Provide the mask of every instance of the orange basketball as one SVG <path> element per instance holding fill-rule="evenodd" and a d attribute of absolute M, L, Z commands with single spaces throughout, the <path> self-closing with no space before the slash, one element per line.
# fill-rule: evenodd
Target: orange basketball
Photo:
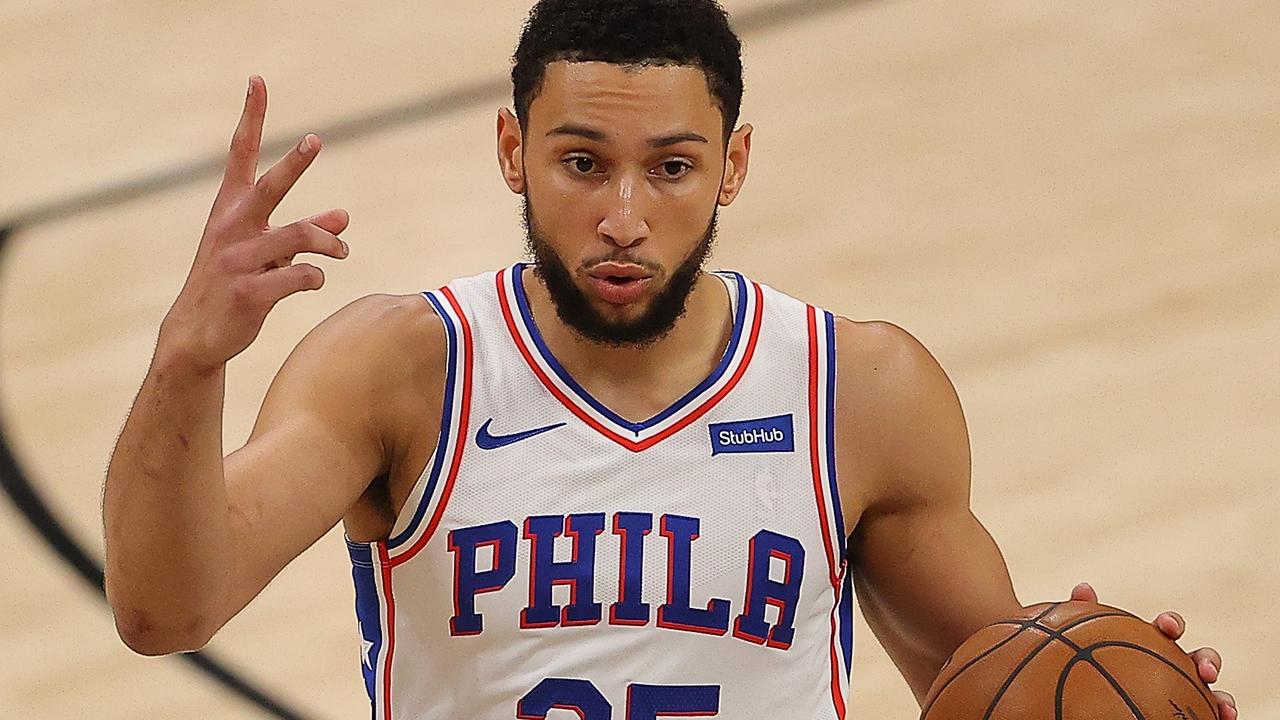
<path fill-rule="evenodd" d="M 1148 623 L 1118 608 L 1076 601 L 1033 606 L 1026 617 L 998 622 L 980 630 L 959 647 L 941 671 L 926 699 L 922 720 L 1216 720 L 1215 699 L 1199 677 L 1194 664 L 1178 645 Z"/>

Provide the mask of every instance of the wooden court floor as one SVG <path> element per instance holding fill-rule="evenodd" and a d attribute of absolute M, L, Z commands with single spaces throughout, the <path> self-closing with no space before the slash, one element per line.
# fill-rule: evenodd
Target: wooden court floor
<path fill-rule="evenodd" d="M 950 371 L 966 407 L 974 450 L 974 507 L 1002 545 L 1023 602 L 1064 598 L 1077 581 L 1092 580 L 1105 600 L 1147 616 L 1175 607 L 1189 618 L 1188 648 L 1214 643 L 1227 658 L 1221 686 L 1236 693 L 1246 719 L 1280 718 L 1274 677 L 1280 654 L 1274 603 L 1280 594 L 1280 372 L 1280 5 L 1270 0 L 1069 2 L 1027 0 L 818 2 L 794 17 L 745 0 L 725 5 L 760 20 L 745 37 L 748 89 L 743 118 L 756 126 L 752 171 L 742 198 L 723 215 L 715 265 L 732 268 L 854 318 L 890 318 L 918 335 Z M 79 544 L 101 556 L 100 493 L 107 457 L 148 363 L 159 321 L 182 283 L 217 183 L 198 163 L 222 152 L 237 117 L 247 75 L 261 73 L 271 87 L 267 137 L 282 141 L 463 87 L 500 88 L 526 0 L 488 2 L 265 3 L 9 0 L 0 10 L 0 219 L 19 224 L 0 257 L 0 419 L 19 461 Z M 489 91 L 413 120 L 334 139 L 276 217 L 288 219 L 340 204 L 351 211 L 351 260 L 327 264 L 328 287 L 278 306 L 257 343 L 230 365 L 226 418 L 227 449 L 243 442 L 270 377 L 302 334 L 347 301 L 369 292 L 413 292 L 507 263 L 521 253 L 518 206 L 496 172 L 492 133 L 501 94 Z M 263 716 L 177 660 L 134 657 L 116 638 L 108 610 L 7 503 L 0 502 L 4 568 L 0 592 L 0 718 L 240 718 Z M 292 564 L 210 647 L 229 664 L 310 718 L 366 717 L 349 569 L 337 531 Z M 870 635 L 859 627 L 853 718 L 914 718 L 911 696 Z M 124 201 L 93 203 L 89 193 L 159 175 L 158 187 Z"/>

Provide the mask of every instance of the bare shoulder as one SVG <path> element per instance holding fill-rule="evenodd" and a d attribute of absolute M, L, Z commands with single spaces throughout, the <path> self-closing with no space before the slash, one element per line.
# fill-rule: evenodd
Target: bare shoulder
<path fill-rule="evenodd" d="M 299 350 L 324 356 L 326 363 L 336 366 L 343 374 L 356 372 L 376 383 L 382 380 L 400 381 L 430 373 L 432 364 L 443 367 L 445 350 L 445 332 L 442 322 L 424 298 L 419 295 L 372 294 L 357 299 L 335 312 L 309 333 L 299 345 Z"/>
<path fill-rule="evenodd" d="M 856 516 L 873 504 L 917 503 L 960 494 L 967 498 L 969 479 L 969 448 L 967 430 L 958 396 L 948 376 L 930 351 L 906 329 L 885 321 L 857 322 L 839 317 L 836 322 L 837 389 L 836 394 L 838 471 L 843 494 L 846 485 L 858 506 L 845 509 Z"/>
<path fill-rule="evenodd" d="M 382 351 L 406 341 L 438 346 L 443 353 L 444 329 L 441 322 L 426 300 L 420 295 L 371 294 L 358 298 L 332 314 L 307 336 L 316 343 L 339 347 L 347 343 L 358 342 L 362 345 L 345 347 L 346 352 L 355 355 L 381 354 Z"/>
<path fill-rule="evenodd" d="M 855 321 L 838 317 L 835 324 L 836 335 L 839 405 L 844 409 L 880 412 L 892 409 L 880 404 L 887 401 L 900 410 L 921 409 L 916 403 L 954 398 L 955 393 L 950 381 L 940 364 L 925 346 L 904 328 L 886 321 Z"/>
<path fill-rule="evenodd" d="M 374 294 L 357 299 L 332 314 L 308 333 L 289 356 L 268 393 L 268 402 L 263 411 L 270 413 L 272 395 L 284 395 L 337 422 L 356 422 L 378 434 L 397 425 L 400 398 L 413 394 L 405 386 L 426 388 L 443 382 L 446 346 L 444 326 L 423 296 Z M 294 401 L 280 407 L 285 411 Z"/>

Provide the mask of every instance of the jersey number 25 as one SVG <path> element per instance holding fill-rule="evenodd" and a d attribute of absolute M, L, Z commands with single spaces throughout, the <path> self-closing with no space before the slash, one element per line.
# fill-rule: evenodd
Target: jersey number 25
<path fill-rule="evenodd" d="M 716 685 L 653 685 L 633 683 L 627 687 L 627 705 L 626 720 L 656 720 L 663 716 L 692 717 L 712 717 L 718 713 L 720 688 Z M 551 709 L 563 709 L 576 711 L 582 720 L 613 720 L 612 706 L 599 690 L 589 681 L 580 679 L 558 678 L 546 678 L 520 699 L 517 706 L 517 717 L 523 720 L 545 720 Z"/>

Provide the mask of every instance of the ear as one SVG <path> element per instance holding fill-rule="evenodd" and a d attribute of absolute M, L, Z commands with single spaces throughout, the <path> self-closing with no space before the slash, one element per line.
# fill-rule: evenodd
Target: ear
<path fill-rule="evenodd" d="M 505 108 L 499 110 L 497 121 L 497 151 L 500 170 L 507 185 L 513 193 L 523 194 L 525 190 L 525 182 L 523 160 L 523 138 L 519 121 L 513 113 Z"/>
<path fill-rule="evenodd" d="M 739 194 L 747 176 L 753 128 L 750 124 L 744 124 L 730 135 L 726 156 L 725 168 L 718 200 L 720 206 L 729 206 Z"/>

